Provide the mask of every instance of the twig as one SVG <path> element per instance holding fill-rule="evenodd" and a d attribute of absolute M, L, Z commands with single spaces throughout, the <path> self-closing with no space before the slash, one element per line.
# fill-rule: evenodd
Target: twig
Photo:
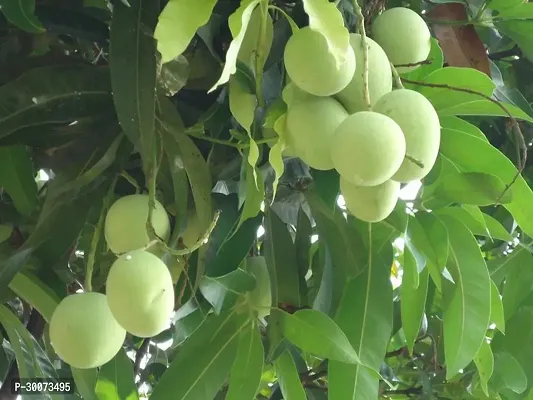
<path fill-rule="evenodd" d="M 369 92 L 368 83 L 369 62 L 368 57 L 368 45 L 366 41 L 365 21 L 362 12 L 361 8 L 357 0 L 353 0 L 353 4 L 355 13 L 357 18 L 357 30 L 361 37 L 361 44 L 363 52 L 363 94 L 368 111 L 372 108 Z"/>
<path fill-rule="evenodd" d="M 419 160 L 408 154 L 406 154 L 404 158 L 410 161 L 416 165 L 421 168 L 424 168 L 424 164 Z"/>
<path fill-rule="evenodd" d="M 435 60 L 432 58 L 431 58 L 417 62 L 412 63 L 402 64 L 395 65 L 395 68 L 402 67 L 411 67 L 425 65 L 433 64 L 431 63 Z"/>
<path fill-rule="evenodd" d="M 517 121 L 503 104 L 489 96 L 479 92 L 469 89 L 451 86 L 446 84 L 435 84 L 401 78 L 403 81 L 411 84 L 429 87 L 446 89 L 459 92 L 467 93 L 479 96 L 497 105 L 510 119 L 513 131 L 517 137 L 520 154 L 517 168 L 517 172 L 510 183 L 506 185 L 505 189 L 494 204 L 498 204 L 502 198 L 516 181 L 525 167 L 527 159 L 527 146 L 523 134 Z"/>
<path fill-rule="evenodd" d="M 256 50 L 255 55 L 255 64 L 256 86 L 256 90 L 257 104 L 261 107 L 265 107 L 265 102 L 262 89 L 263 81 L 263 70 L 265 63 L 266 56 L 264 53 L 265 44 L 266 39 L 267 23 L 269 15 L 268 6 L 268 0 L 263 0 L 259 5 L 261 13 L 260 31 Z"/>
<path fill-rule="evenodd" d="M 392 73 L 395 86 L 396 87 L 400 89 L 403 89 L 404 87 L 401 79 L 398 72 L 395 67 L 391 62 L 390 64 Z"/>
<path fill-rule="evenodd" d="M 414 395 L 421 394 L 423 389 L 422 387 L 413 387 L 411 388 L 404 389 L 390 390 L 385 390 L 382 394 L 386 396 L 395 395 Z"/>
<path fill-rule="evenodd" d="M 492 53 L 488 55 L 489 59 L 496 61 L 505 58 L 513 56 L 519 56 L 523 55 L 521 50 L 518 46 L 514 46 L 514 47 L 508 50 Z"/>
<path fill-rule="evenodd" d="M 135 188 L 135 192 L 136 194 L 140 193 L 141 189 L 140 186 L 134 178 L 124 170 L 122 172 L 121 170 L 120 176 L 122 177 Z"/>
<path fill-rule="evenodd" d="M 141 364 L 144 357 L 148 351 L 150 346 L 150 338 L 145 338 L 147 339 L 144 339 L 136 353 L 134 365 L 134 376 L 138 375 L 140 371 L 141 367 Z"/>

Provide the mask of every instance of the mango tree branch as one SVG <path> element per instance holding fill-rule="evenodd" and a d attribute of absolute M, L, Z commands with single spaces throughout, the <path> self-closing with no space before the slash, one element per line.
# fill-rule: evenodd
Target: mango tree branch
<path fill-rule="evenodd" d="M 361 37 L 361 44 L 363 52 L 363 94 L 368 111 L 372 108 L 371 103 L 369 92 L 368 83 L 368 72 L 369 68 L 368 51 L 368 45 L 366 39 L 365 23 L 361 8 L 357 0 L 353 0 L 353 4 L 355 12 L 357 19 L 357 30 Z"/>
<path fill-rule="evenodd" d="M 502 198 L 519 177 L 525 167 L 527 159 L 527 146 L 521 129 L 517 121 L 505 106 L 499 101 L 483 93 L 469 89 L 452 86 L 445 84 L 435 84 L 401 78 L 403 81 L 411 84 L 435 88 L 439 88 L 476 95 L 489 101 L 498 106 L 510 119 L 513 131 L 517 139 L 519 155 L 518 160 L 517 172 L 510 183 L 506 185 L 506 187 L 495 203 L 498 204 Z"/>

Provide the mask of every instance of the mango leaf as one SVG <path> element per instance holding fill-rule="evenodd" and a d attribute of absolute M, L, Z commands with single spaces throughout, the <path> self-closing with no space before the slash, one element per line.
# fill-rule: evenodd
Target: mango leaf
<path fill-rule="evenodd" d="M 431 63 L 422 65 L 414 70 L 402 75 L 408 79 L 416 81 L 423 81 L 424 78 L 433 72 L 437 70 L 442 68 L 444 63 L 444 58 L 443 51 L 440 46 L 438 39 L 432 36 L 431 41 L 431 47 L 430 52 L 427 58 L 431 60 Z M 415 90 L 419 90 L 419 86 L 414 84 Z M 412 84 L 406 84 L 405 87 L 408 88 Z"/>
<path fill-rule="evenodd" d="M 467 103 L 463 103 L 448 107 L 438 111 L 439 116 L 493 116 L 508 117 L 509 114 L 515 118 L 530 122 L 533 122 L 533 119 L 526 113 L 515 105 L 505 102 L 499 102 L 504 106 L 505 110 L 497 104 L 491 101 L 482 98 L 481 100 L 471 101 Z"/>
<path fill-rule="evenodd" d="M 448 215 L 455 218 L 465 224 L 474 235 L 489 237 L 493 239 L 508 241 L 512 241 L 512 235 L 508 232 L 505 229 L 496 219 L 487 214 L 481 213 L 482 221 L 474 217 L 463 205 L 463 207 L 451 206 L 453 207 L 448 207 L 435 211 L 435 215 Z"/>
<path fill-rule="evenodd" d="M 247 163 L 241 166 L 245 173 L 241 175 L 240 188 L 244 187 L 245 196 L 244 199 L 244 205 L 235 231 L 237 231 L 244 222 L 249 219 L 257 216 L 261 210 L 261 205 L 264 199 L 265 189 L 264 182 L 262 174 L 256 174 L 256 168 Z"/>
<path fill-rule="evenodd" d="M 344 24 L 343 16 L 334 3 L 331 3 L 327 0 L 303 0 L 303 6 L 305 11 L 309 17 L 309 24 L 310 28 L 322 34 L 325 38 L 328 44 L 329 51 L 336 61 L 338 67 L 345 62 L 349 48 L 349 33 Z"/>
<path fill-rule="evenodd" d="M 361 362 L 356 352 L 345 335 L 335 322 L 322 312 L 310 309 L 304 309 L 292 314 L 281 312 L 281 325 L 283 334 L 285 338 L 303 350 L 316 355 L 319 357 L 352 364 L 360 364 Z"/>
<path fill-rule="evenodd" d="M 225 400 L 233 400 L 254 399 L 258 390 L 263 370 L 264 356 L 264 350 L 258 325 L 254 324 L 250 324 L 246 329 L 241 332 L 237 354 L 231 372 L 229 380 L 229 389 Z"/>
<path fill-rule="evenodd" d="M 517 173 L 517 169 L 509 159 L 497 149 L 488 143 L 472 136 L 458 131 L 449 131 L 447 134 L 442 136 L 441 141 L 440 151 L 464 172 L 475 172 L 484 173 L 497 176 L 506 184 L 510 184 Z M 512 202 L 503 205 L 513 216 L 519 226 L 523 229 L 526 234 L 533 236 L 533 211 L 529 205 L 533 203 L 533 193 L 522 176 L 519 176 L 516 181 L 512 186 L 513 196 Z M 476 157 L 472 157 L 471 154 L 476 154 Z"/>
<path fill-rule="evenodd" d="M 523 393 L 527 388 L 527 378 L 520 364 L 513 355 L 507 352 L 496 352 L 494 355 L 495 361 L 494 359 L 495 368 L 493 373 L 494 377 L 491 383 L 499 389 L 507 388 L 518 394 Z"/>
<path fill-rule="evenodd" d="M 279 180 L 283 174 L 285 170 L 285 165 L 283 161 L 283 151 L 286 147 L 285 140 L 283 131 L 281 134 L 277 129 L 279 137 L 278 141 L 271 147 L 269 154 L 269 162 L 274 171 L 275 177 L 272 186 L 272 198 L 271 205 L 276 198 L 277 188 L 278 188 Z"/>
<path fill-rule="evenodd" d="M 439 119 L 442 130 L 441 129 L 441 134 L 446 134 L 446 130 L 450 129 L 455 130 L 469 134 L 487 142 L 489 142 L 485 135 L 477 126 L 470 123 L 460 118 L 455 116 L 451 116 L 445 117 L 440 116 Z"/>
<path fill-rule="evenodd" d="M 533 262 L 533 258 L 532 254 L 524 249 L 515 249 L 512 254 L 504 258 L 506 278 L 504 283 L 503 290 L 504 295 L 502 299 L 503 303 L 505 319 L 508 320 L 512 317 L 533 290 L 533 270 L 531 266 Z"/>
<path fill-rule="evenodd" d="M 265 215 L 265 239 L 263 244 L 265 251 L 265 256 L 271 279 L 272 297 L 272 304 L 284 303 L 296 307 L 301 307 L 304 305 L 302 301 L 301 293 L 305 293 L 305 289 L 306 283 L 304 277 L 299 272 L 297 266 L 296 253 L 296 249 L 292 239 L 286 226 L 272 209 L 268 209 Z"/>
<path fill-rule="evenodd" d="M 15 356 L 20 378 L 58 378 L 56 370 L 46 354 L 32 335 L 27 330 L 20 320 L 4 305 L 0 305 L 0 323 L 6 332 Z"/>
<path fill-rule="evenodd" d="M 420 282 L 418 289 L 414 287 L 411 274 L 404 275 L 402 279 L 401 292 L 401 317 L 403 330 L 410 354 L 412 354 L 415 341 L 418 336 L 424 314 L 428 289 L 429 277 L 429 271 L 426 267 L 420 274 L 419 278 Z M 404 263 L 407 261 L 414 265 L 414 261 L 411 254 L 411 260 L 407 259 Z"/>
<path fill-rule="evenodd" d="M 26 31 L 32 33 L 43 33 L 45 30 L 35 14 L 35 0 L 21 0 L 17 1 L 9 0 L 0 0 L 0 9 L 8 20 L 13 24 Z"/>
<path fill-rule="evenodd" d="M 114 358 L 100 368 L 95 388 L 95 391 L 99 400 L 138 400 L 139 397 L 135 383 L 133 366 L 124 349 L 121 349 Z"/>
<path fill-rule="evenodd" d="M 489 397 L 488 383 L 493 373 L 494 367 L 494 357 L 489 343 L 485 340 L 484 340 L 474 359 L 475 364 L 477 368 L 480 379 L 480 384 L 485 395 Z"/>
<path fill-rule="evenodd" d="M 156 24 L 159 11 L 159 1 L 141 0 L 130 0 L 130 7 L 119 1 L 114 8 L 110 31 L 110 51 L 109 60 L 114 102 L 118 118 L 125 134 L 133 144 L 137 145 L 142 155 L 145 174 L 152 167 L 155 123 L 156 69 L 156 46 L 153 38 L 145 33 L 143 29 L 154 29 Z"/>
<path fill-rule="evenodd" d="M 393 322 L 393 299 L 392 286 L 390 280 L 390 269 L 393 259 L 392 251 L 385 253 L 378 252 L 374 245 L 374 238 L 369 231 L 368 251 L 369 255 L 367 267 L 361 275 L 349 281 L 344 288 L 344 293 L 335 320 L 347 337 L 362 361 L 363 365 L 350 365 L 340 362 L 330 361 L 328 370 L 329 390 L 329 395 L 332 400 L 355 400 L 363 398 L 374 398 L 378 397 L 379 377 L 371 370 L 379 370 L 385 355 L 392 330 Z"/>
<path fill-rule="evenodd" d="M 95 368 L 87 369 L 83 369 L 71 368 L 72 375 L 76 386 L 76 389 L 80 394 L 84 400 L 98 400 L 95 390 L 98 377 L 98 370 Z"/>
<path fill-rule="evenodd" d="M 213 306 L 216 313 L 220 313 L 224 306 L 235 301 L 240 294 L 253 290 L 256 285 L 254 276 L 241 269 L 236 269 L 236 270 L 226 275 L 214 278 L 204 275 L 200 281 L 199 288 L 202 294 Z"/>
<path fill-rule="evenodd" d="M 288 351 L 284 351 L 274 362 L 276 373 L 282 394 L 284 398 L 294 400 L 306 400 L 307 398 L 299 376 L 293 359 L 291 355 Z"/>
<path fill-rule="evenodd" d="M 157 48 L 161 55 L 161 59 L 163 63 L 167 63 L 183 53 L 196 33 L 199 28 L 207 23 L 217 2 L 216 0 L 171 0 L 167 4 L 159 16 L 158 22 L 155 30 L 154 37 L 157 41 Z"/>
<path fill-rule="evenodd" d="M 13 227 L 9 225 L 0 225 L 0 243 L 2 243 L 8 240 L 11 236 L 13 231 Z"/>
<path fill-rule="evenodd" d="M 415 217 L 410 217 L 407 230 L 407 233 L 413 244 L 425 257 L 428 270 L 438 290 L 442 291 L 442 272 L 445 266 L 448 255 L 448 233 L 443 223 L 431 213 L 422 213 L 420 212 L 415 214 Z"/>
<path fill-rule="evenodd" d="M 505 191 L 506 185 L 501 179 L 496 176 L 488 174 L 476 172 L 465 172 L 463 173 L 447 175 L 441 180 L 435 190 L 434 195 L 438 197 L 442 197 L 452 202 L 457 203 L 485 206 L 495 204 L 500 197 L 500 204 L 509 204 L 512 200 L 512 189 Z"/>
<path fill-rule="evenodd" d="M 462 223 L 451 217 L 441 215 L 441 219 L 449 232 L 450 252 L 447 266 L 455 282 L 455 286 L 447 282 L 443 295 L 448 305 L 444 311 L 444 345 L 447 369 L 447 379 L 451 378 L 472 361 L 483 341 L 490 321 L 490 300 L 491 286 L 488 270 L 476 240 L 469 230 Z"/>
<path fill-rule="evenodd" d="M 37 310 L 46 321 L 49 322 L 54 311 L 60 300 L 52 289 L 45 285 L 40 279 L 28 272 L 18 272 L 10 283 L 9 288 L 25 301 Z"/>
<path fill-rule="evenodd" d="M 209 89 L 208 93 L 210 93 L 220 86 L 228 82 L 231 76 L 238 70 L 236 65 L 239 51 L 245 35 L 252 13 L 261 0 L 244 0 L 236 11 L 231 14 L 228 20 L 229 27 L 233 38 L 226 53 L 225 64 L 219 80 Z"/>
<path fill-rule="evenodd" d="M 166 400 L 170 398 L 178 400 L 212 400 L 229 375 L 238 350 L 240 333 L 251 323 L 246 314 L 237 314 L 232 310 L 217 315 L 211 315 L 200 326 L 180 347 L 179 356 L 173 360 L 168 368 L 163 374 L 151 395 L 151 400 Z"/>
<path fill-rule="evenodd" d="M 3 138 L 22 128 L 41 125 L 48 123 L 69 123 L 87 117 L 94 117 L 99 114 L 109 113 L 113 106 L 108 68 L 76 65 L 77 66 L 62 66 L 44 67 L 32 69 L 6 84 L 0 87 L 0 138 Z"/>
<path fill-rule="evenodd" d="M 491 278 L 491 314 L 490 321 L 495 324 L 498 329 L 503 333 L 505 333 L 505 321 L 504 310 L 501 296 L 497 287 L 493 280 Z"/>
<path fill-rule="evenodd" d="M 23 215 L 28 216 L 34 211 L 37 205 L 37 186 L 35 181 L 32 163 L 26 147 L 21 145 L 13 146 L 0 146 L 0 185 L 11 198 L 17 210 Z"/>

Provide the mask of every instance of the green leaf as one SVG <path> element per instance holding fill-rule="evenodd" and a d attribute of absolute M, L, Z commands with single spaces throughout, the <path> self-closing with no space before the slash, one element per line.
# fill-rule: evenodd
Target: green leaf
<path fill-rule="evenodd" d="M 488 382 L 491 377 L 493 373 L 494 367 L 494 357 L 489 343 L 485 340 L 484 340 L 474 359 L 475 364 L 478 370 L 478 373 L 480 378 L 480 382 L 482 389 L 486 396 L 489 396 Z"/>
<path fill-rule="evenodd" d="M 305 11 L 309 17 L 309 24 L 310 28 L 322 34 L 327 41 L 330 54 L 334 57 L 338 67 L 345 62 L 349 48 L 349 32 L 344 25 L 343 16 L 334 3 L 331 3 L 327 0 L 303 0 L 303 6 Z"/>
<path fill-rule="evenodd" d="M 255 400 L 263 370 L 264 356 L 264 350 L 258 325 L 250 323 L 249 327 L 241 332 L 237 354 L 231 372 L 229 380 L 229 390 L 225 400 Z"/>
<path fill-rule="evenodd" d="M 247 163 L 242 166 L 245 172 L 245 177 L 241 176 L 240 185 L 245 186 L 245 194 L 244 205 L 235 231 L 237 231 L 244 222 L 249 219 L 257 216 L 261 210 L 261 205 L 264 199 L 265 190 L 263 178 L 262 174 L 256 174 L 256 168 Z"/>
<path fill-rule="evenodd" d="M 230 15 L 228 22 L 233 39 L 230 44 L 226 54 L 224 67 L 219 79 L 207 93 L 210 93 L 220 86 L 228 82 L 231 76 L 235 73 L 237 69 L 236 65 L 239 51 L 250 20 L 254 9 L 262 0 L 243 0 L 237 10 Z"/>
<path fill-rule="evenodd" d="M 458 203 L 485 206 L 495 204 L 500 197 L 500 204 L 509 204 L 512 200 L 512 188 L 506 191 L 506 184 L 497 176 L 484 173 L 474 172 L 466 172 L 462 173 L 446 175 L 439 183 L 434 192 L 435 196 L 445 198 L 451 202 Z"/>
<path fill-rule="evenodd" d="M 183 53 L 199 28 L 207 23 L 217 2 L 216 0 L 170 0 L 161 13 L 155 30 L 154 37 L 157 41 L 157 48 L 161 55 L 162 62 L 167 63 Z"/>
<path fill-rule="evenodd" d="M 45 30 L 40 22 L 35 15 L 35 0 L 20 0 L 16 1 L 12 0 L 0 0 L 0 9 L 8 20 L 13 24 L 26 31 L 32 33 L 43 33 Z"/>
<path fill-rule="evenodd" d="M 500 240 L 508 241 L 512 241 L 512 235 L 508 232 L 505 229 L 496 219 L 487 214 L 481 213 L 483 220 L 481 221 L 475 217 L 464 207 L 451 206 L 436 211 L 435 215 L 448 215 L 455 218 L 465 224 L 470 231 L 475 235 L 489 237 Z"/>
<path fill-rule="evenodd" d="M 11 236 L 13 231 L 13 227 L 8 225 L 0 225 L 0 243 L 2 243 L 8 240 Z"/>
<path fill-rule="evenodd" d="M 22 214 L 26 216 L 30 215 L 35 209 L 37 205 L 37 186 L 35 181 L 33 168 L 31 160 L 27 150 L 25 146 L 18 145 L 12 146 L 0 147 L 0 185 L 11 198 L 17 210 Z"/>
<path fill-rule="evenodd" d="M 142 156 L 145 172 L 150 168 L 153 161 L 153 142 L 155 125 L 156 67 L 156 45 L 151 35 L 146 34 L 145 29 L 154 29 L 159 11 L 159 0 L 129 0 L 130 7 L 119 1 L 114 7 L 110 31 L 110 51 L 109 60 L 114 102 L 118 118 L 124 132 L 131 142 L 138 146 Z"/>
<path fill-rule="evenodd" d="M 503 333 L 505 333 L 505 321 L 504 310 L 501 296 L 497 287 L 493 280 L 491 278 L 491 314 L 490 321 L 495 324 L 498 329 Z"/>
<path fill-rule="evenodd" d="M 529 122 L 533 122 L 533 119 L 526 113 L 515 105 L 505 102 L 499 102 L 505 107 L 506 111 L 495 103 L 485 99 L 480 99 L 482 100 L 470 101 L 465 103 L 457 104 L 438 111 L 439 116 L 495 116 L 508 117 L 510 115 L 518 119 L 524 120 Z"/>
<path fill-rule="evenodd" d="M 479 349 L 483 340 L 490 321 L 490 300 L 491 286 L 488 270 L 476 240 L 469 230 L 462 223 L 451 217 L 440 216 L 449 233 L 450 251 L 447 267 L 455 282 L 455 286 L 446 281 L 443 294 L 446 300 L 447 306 L 444 312 L 444 344 L 447 370 L 446 375 L 448 379 L 452 377 L 469 364 Z"/>
<path fill-rule="evenodd" d="M 135 383 L 134 376 L 133 366 L 124 349 L 121 349 L 113 359 L 101 367 L 98 376 L 95 388 L 95 391 L 99 400 L 138 400 L 139 397 Z"/>
<path fill-rule="evenodd" d="M 283 160 L 283 151 L 285 148 L 285 143 L 284 139 L 280 136 L 278 140 L 271 148 L 269 154 L 269 162 L 273 169 L 275 174 L 274 181 L 272 185 L 272 204 L 276 198 L 277 191 L 279 180 L 284 173 L 285 167 Z"/>
<path fill-rule="evenodd" d="M 392 286 L 390 280 L 390 267 L 392 263 L 392 252 L 382 253 L 374 245 L 375 238 L 369 232 L 368 255 L 368 266 L 361 275 L 347 283 L 344 289 L 343 296 L 335 320 L 347 337 L 362 361 L 364 366 L 354 365 L 330 361 L 328 373 L 329 387 L 329 395 L 332 400 L 347 400 L 370 399 L 378 397 L 379 377 L 370 369 L 379 370 L 385 356 L 393 325 L 393 299 Z"/>
<path fill-rule="evenodd" d="M 0 138 L 3 138 L 22 128 L 42 125 L 48 123 L 69 123 L 87 117 L 93 117 L 103 113 L 109 113 L 113 108 L 109 75 L 109 69 L 102 67 L 77 66 L 59 66 L 35 68 L 24 73 L 17 78 L 0 87 Z"/>
<path fill-rule="evenodd" d="M 284 303 L 298 308 L 303 306 L 301 293 L 305 293 L 306 283 L 304 277 L 299 272 L 297 267 L 296 248 L 286 226 L 272 209 L 268 209 L 265 215 L 265 239 L 263 244 L 268 268 L 271 277 L 272 297 L 273 304 Z"/>
<path fill-rule="evenodd" d="M 25 301 L 37 310 L 46 321 L 49 322 L 54 311 L 60 300 L 55 293 L 38 278 L 30 273 L 28 272 L 18 272 L 10 283 L 9 288 Z"/>
<path fill-rule="evenodd" d="M 533 5 L 528 3 L 523 3 L 515 6 L 516 7 L 508 6 L 499 10 L 498 19 L 533 19 Z M 490 8 L 493 8 L 492 3 Z"/>
<path fill-rule="evenodd" d="M 98 370 L 95 368 L 87 369 L 83 369 L 71 368 L 72 374 L 77 390 L 80 394 L 84 400 L 98 400 L 95 390 L 98 377 Z"/>
<path fill-rule="evenodd" d="M 469 134 L 487 142 L 488 140 L 483 132 L 476 126 L 460 118 L 455 116 L 451 116 L 445 117 L 440 116 L 439 119 L 442 130 L 440 134 L 445 135 L 447 130 L 451 129 L 463 132 Z"/>
<path fill-rule="evenodd" d="M 403 275 L 401 289 L 401 313 L 402 325 L 407 344 L 410 353 L 412 355 L 415 341 L 419 334 L 420 329 L 425 309 L 426 299 L 428 290 L 429 276 L 429 271 L 426 267 L 420 274 L 419 278 L 420 282 L 418 288 L 414 288 L 412 274 Z M 411 254 L 410 259 L 411 268 L 416 267 L 414 264 L 414 259 Z M 407 264 L 406 259 L 403 263 Z"/>
<path fill-rule="evenodd" d="M 488 143 L 474 137 L 470 135 L 455 131 L 449 131 L 448 134 L 442 136 L 441 141 L 440 151 L 464 172 L 475 172 L 484 173 L 497 176 L 506 184 L 510 184 L 517 173 L 517 169 L 509 159 L 495 147 Z M 529 235 L 533 236 L 533 211 L 530 206 L 533 202 L 533 193 L 522 176 L 519 176 L 516 181 L 512 186 L 513 196 L 513 202 L 503 205 L 513 216 L 520 227 Z M 471 156 L 476 153 L 476 157 Z"/>
<path fill-rule="evenodd" d="M 216 313 L 220 313 L 224 306 L 235 301 L 240 294 L 253 290 L 256 285 L 254 276 L 241 269 L 236 269 L 236 270 L 226 275 L 215 278 L 207 276 L 203 276 L 199 284 L 199 288 L 202 294 L 213 306 Z"/>
<path fill-rule="evenodd" d="M 489 8 L 493 9 L 501 12 L 502 11 L 511 8 L 513 8 L 523 3 L 523 0 L 492 0 L 489 4 Z"/>
<path fill-rule="evenodd" d="M 432 36 L 431 41 L 431 47 L 430 52 L 427 58 L 428 59 L 432 60 L 431 63 L 422 65 L 410 72 L 401 76 L 411 80 L 418 81 L 423 81 L 424 78 L 433 72 L 437 70 L 442 68 L 444 63 L 444 56 L 438 40 Z M 413 85 L 415 90 L 419 90 L 419 85 Z M 406 84 L 405 87 L 408 88 L 412 84 Z"/>
<path fill-rule="evenodd" d="M 307 398 L 292 356 L 288 351 L 284 351 L 274 362 L 276 373 L 282 394 L 284 399 L 297 400 L 306 400 Z"/>
<path fill-rule="evenodd" d="M 533 270 L 530 265 L 533 265 L 533 258 L 532 254 L 524 249 L 514 249 L 510 256 L 504 257 L 501 261 L 505 262 L 506 270 L 506 276 L 503 288 L 503 299 L 502 299 L 504 310 L 505 320 L 509 320 L 515 313 L 533 290 Z"/>
<path fill-rule="evenodd" d="M 310 309 L 304 309 L 292 314 L 281 312 L 281 321 L 282 331 L 285 338 L 303 350 L 322 358 L 353 364 L 360 364 L 361 362 L 356 352 L 343 332 L 332 319 L 322 312 Z"/>
<path fill-rule="evenodd" d="M 479 92 L 487 96 L 491 96 L 496 86 L 492 80 L 486 74 L 471 68 L 446 67 L 436 70 L 425 78 L 424 83 L 429 84 L 447 85 Z M 419 92 L 429 99 L 439 114 L 443 110 L 457 105 L 481 100 L 483 98 L 476 94 L 465 93 L 452 90 L 445 88 L 423 86 L 419 88 Z"/>
<path fill-rule="evenodd" d="M 0 323 L 6 332 L 15 355 L 20 378 L 58 378 L 56 370 L 46 354 L 32 335 L 27 330 L 20 320 L 4 305 L 0 305 Z"/>
<path fill-rule="evenodd" d="M 527 388 L 527 378 L 520 364 L 513 355 L 507 352 L 496 352 L 494 355 L 495 360 L 494 361 L 495 367 L 493 375 L 494 375 L 493 384 L 499 388 L 507 388 L 518 394 L 523 393 Z"/>
<path fill-rule="evenodd" d="M 533 31 L 533 21 L 529 20 L 503 20 L 505 21 L 495 23 L 495 26 L 501 34 L 505 35 L 512 39 L 520 48 L 525 56 L 529 61 L 533 61 L 533 45 L 531 42 L 531 38 Z"/>
<path fill-rule="evenodd" d="M 235 359 L 239 343 L 240 334 L 250 323 L 245 314 L 237 315 L 233 310 L 217 315 L 210 315 L 191 336 L 184 342 L 179 351 L 179 356 L 172 361 L 169 367 L 163 374 L 151 395 L 150 400 L 166 400 L 170 398 L 178 400 L 212 400 L 228 376 Z"/>
<path fill-rule="evenodd" d="M 415 217 L 410 217 L 408 224 L 407 233 L 416 249 L 422 253 L 426 260 L 426 264 L 430 274 L 438 290 L 442 291 L 442 272 L 445 266 L 448 255 L 448 233 L 444 224 L 432 214 L 419 212 L 415 214 Z"/>
<path fill-rule="evenodd" d="M 254 256 L 246 258 L 245 263 L 245 270 L 254 276 L 256 284 L 254 289 L 249 294 L 247 299 L 250 305 L 258 311 L 260 315 L 268 315 L 272 306 L 272 295 L 270 278 L 265 256 Z"/>

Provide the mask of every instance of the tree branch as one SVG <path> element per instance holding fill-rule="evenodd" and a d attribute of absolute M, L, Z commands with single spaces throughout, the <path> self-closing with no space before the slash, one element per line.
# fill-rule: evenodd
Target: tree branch
<path fill-rule="evenodd" d="M 514 47 L 508 50 L 492 53 L 488 55 L 489 59 L 496 61 L 505 58 L 515 56 L 519 56 L 523 55 L 521 50 L 518 46 L 514 46 Z"/>
<path fill-rule="evenodd" d="M 144 357 L 148 351 L 150 346 L 150 342 L 151 342 L 150 338 L 146 338 L 142 343 L 136 353 L 135 361 L 134 366 L 134 376 L 135 376 L 140 373 L 141 365 L 141 363 Z"/>

